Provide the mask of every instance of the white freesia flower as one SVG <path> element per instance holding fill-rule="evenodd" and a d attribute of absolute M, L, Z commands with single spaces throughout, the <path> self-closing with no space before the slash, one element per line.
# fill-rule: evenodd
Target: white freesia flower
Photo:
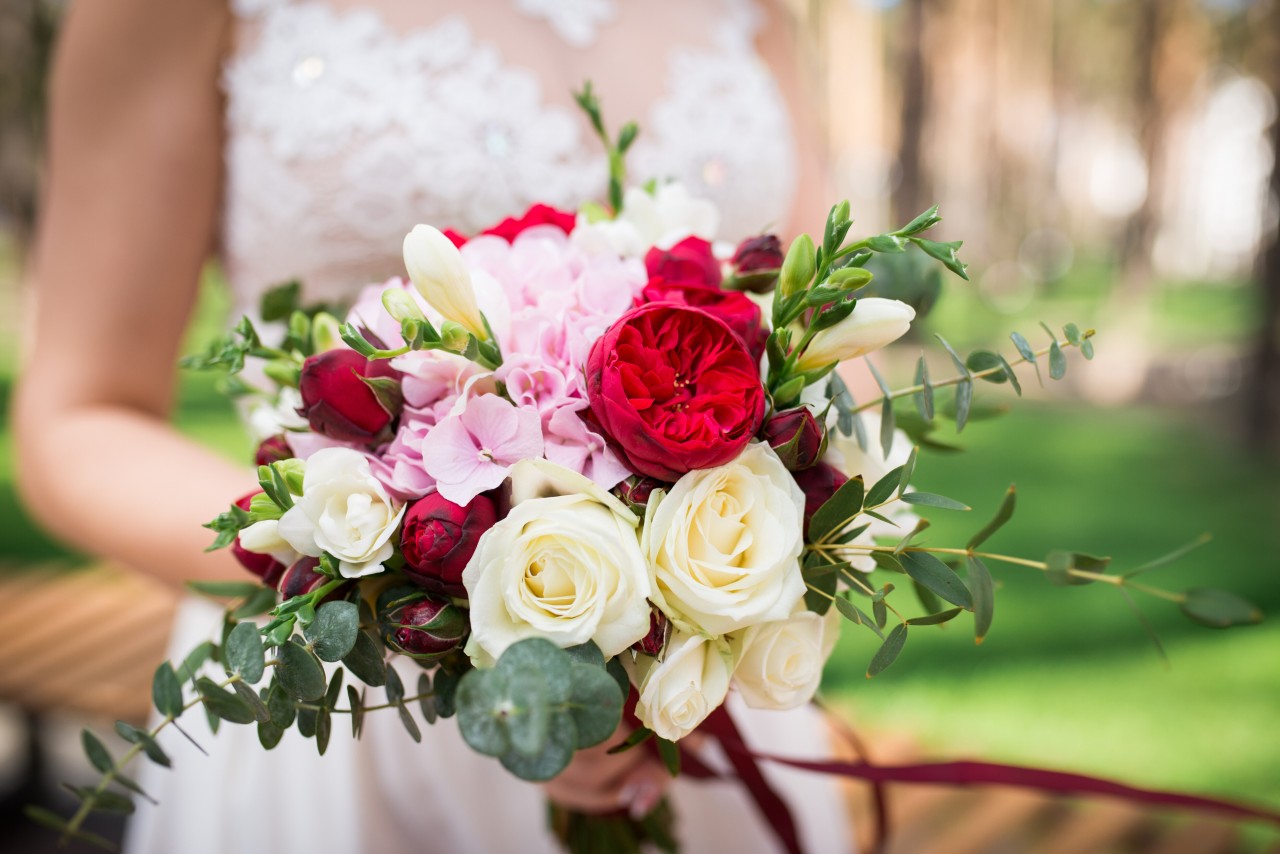
<path fill-rule="evenodd" d="M 514 506 L 508 515 L 484 533 L 462 579 L 469 596 L 472 634 L 466 650 L 475 662 L 484 664 L 499 657 L 508 646 L 526 637 L 541 637 L 566 648 L 594 640 L 606 657 L 617 655 L 649 631 L 651 586 L 636 530 L 639 520 L 620 501 L 577 473 L 543 460 L 524 460 L 513 466 L 511 476 Z"/>
<path fill-rule="evenodd" d="M 869 297 L 859 299 L 849 316 L 834 326 L 817 333 L 797 362 L 797 368 L 802 371 L 816 369 L 832 363 L 864 356 L 889 344 L 905 334 L 915 316 L 912 306 L 898 300 Z"/>
<path fill-rule="evenodd" d="M 824 460 L 852 478 L 861 475 L 867 490 L 894 469 L 906 463 L 912 450 L 911 438 L 901 429 L 895 429 L 890 453 L 886 456 L 880 441 L 881 418 L 878 412 L 868 411 L 859 414 L 867 441 L 867 448 L 863 451 L 855 436 L 845 436 L 835 429 L 829 430 L 829 444 Z M 860 517 L 857 524 L 870 523 L 867 529 L 851 542 L 856 545 L 872 545 L 881 537 L 900 538 L 913 528 L 919 518 L 910 505 L 896 498 L 875 511 L 891 521 L 887 523 L 870 517 Z M 854 569 L 870 573 L 876 566 L 871 557 L 866 555 L 853 555 L 846 558 Z"/>
<path fill-rule="evenodd" d="M 404 238 L 403 251 L 405 266 L 412 283 L 425 300 L 445 318 L 456 322 L 481 339 L 488 338 L 478 307 L 470 273 L 457 247 L 441 232 L 432 226 L 419 224 Z"/>
<path fill-rule="evenodd" d="M 798 561 L 803 548 L 802 534 L 804 495 L 770 446 L 754 442 L 729 464 L 685 473 L 667 494 L 649 502 L 641 541 L 655 578 L 654 602 L 674 621 L 709 635 L 721 635 L 759 622 L 784 619 L 806 592 Z"/>
<path fill-rule="evenodd" d="M 308 421 L 298 414 L 298 409 L 304 405 L 301 396 L 296 388 L 286 386 L 281 388 L 274 401 L 262 400 L 249 407 L 246 418 L 248 429 L 256 443 L 276 435 L 288 432 L 308 429 Z"/>
<path fill-rule="evenodd" d="M 639 693 L 636 714 L 640 721 L 661 738 L 676 741 L 691 733 L 707 716 L 724 702 L 730 681 L 732 656 L 724 643 L 701 635 L 676 632 L 671 636 L 661 661 L 646 655 L 638 656 L 632 671 Z"/>
<path fill-rule="evenodd" d="M 749 707 L 764 709 L 790 709 L 803 705 L 812 699 L 820 683 L 824 665 L 838 638 L 841 617 L 835 608 L 831 608 L 825 618 L 809 610 L 801 610 L 785 620 L 759 624 L 746 630 L 739 639 L 733 682 Z"/>
<path fill-rule="evenodd" d="M 651 247 L 667 249 L 686 237 L 697 236 L 709 241 L 714 239 L 719 226 L 719 212 L 711 201 L 693 196 L 681 183 L 671 182 L 656 188 L 652 194 L 640 187 L 629 187 L 625 192 L 622 210 L 616 219 L 592 221 L 580 213 L 571 238 L 585 253 L 592 254 L 614 253 L 624 257 L 641 257 Z"/>
<path fill-rule="evenodd" d="M 250 552 L 269 555 L 287 566 L 297 559 L 298 554 L 288 541 L 281 537 L 278 530 L 279 520 L 271 519 L 263 519 L 248 526 L 238 532 L 238 540 L 240 547 Z"/>
<path fill-rule="evenodd" d="M 301 554 L 317 557 L 326 551 L 338 559 L 342 577 L 354 578 L 383 571 L 383 563 L 392 556 L 394 549 L 391 539 L 403 516 L 404 508 L 392 500 L 382 485 L 371 472 L 368 460 L 363 454 L 348 448 L 324 448 L 307 458 L 303 480 L 303 494 L 295 498 L 293 507 L 283 514 L 277 528 L 278 535 Z"/>

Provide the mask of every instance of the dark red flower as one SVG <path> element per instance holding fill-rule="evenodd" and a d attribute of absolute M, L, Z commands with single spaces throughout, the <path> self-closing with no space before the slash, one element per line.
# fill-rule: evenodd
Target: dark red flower
<path fill-rule="evenodd" d="M 662 278 L 668 281 L 686 284 L 697 284 L 712 288 L 718 287 L 722 278 L 719 260 L 715 259 L 710 242 L 691 235 L 668 249 L 651 248 L 645 256 L 645 265 L 650 279 Z"/>
<path fill-rule="evenodd" d="M 637 299 L 637 305 L 662 302 L 689 306 L 701 309 L 721 320 L 739 337 L 757 363 L 763 354 L 767 333 L 761 326 L 761 308 L 742 292 L 720 290 L 717 286 L 709 287 L 698 283 L 678 282 L 659 278 L 650 280 Z"/>
<path fill-rule="evenodd" d="M 364 379 L 400 379 L 387 360 L 369 360 L 354 350 L 338 348 L 308 357 L 302 368 L 299 385 L 303 406 L 298 410 L 314 431 L 334 440 L 367 443 L 389 439 L 392 431 L 392 421 L 399 413 L 399 405 L 385 406 Z"/>
<path fill-rule="evenodd" d="M 806 406 L 777 413 L 766 422 L 760 436 L 772 446 L 785 465 L 794 471 L 808 468 L 816 464 L 825 452 L 827 444 L 827 430 Z"/>
<path fill-rule="evenodd" d="M 596 341 L 587 363 L 587 389 L 592 415 L 630 470 L 664 481 L 675 481 L 683 472 L 720 465 L 737 456 L 761 426 L 766 400 L 756 363 L 736 334 L 722 321 L 700 309 L 667 303 L 651 303 L 628 311 Z"/>
<path fill-rule="evenodd" d="M 442 232 L 456 247 L 460 248 L 467 243 L 468 239 L 465 235 L 453 229 L 445 229 Z"/>
<path fill-rule="evenodd" d="M 283 434 L 277 434 L 262 441 L 255 452 L 255 465 L 262 466 L 296 457 Z"/>
<path fill-rule="evenodd" d="M 847 476 L 831 465 L 821 462 L 810 468 L 793 472 L 793 476 L 805 496 L 804 523 L 804 532 L 807 537 L 810 519 L 825 502 L 848 480 Z"/>
<path fill-rule="evenodd" d="M 278 581 L 277 588 L 284 600 L 310 593 L 328 581 L 329 577 L 318 571 L 319 559 L 314 557 L 305 556 L 300 558 L 288 567 Z"/>
<path fill-rule="evenodd" d="M 669 622 L 666 616 L 656 608 L 651 609 L 650 629 L 646 636 L 632 645 L 632 649 L 645 654 L 653 656 L 659 655 L 665 646 L 669 627 Z"/>
<path fill-rule="evenodd" d="M 778 270 L 782 266 L 784 255 L 779 238 L 771 233 L 750 238 L 744 241 L 737 247 L 731 261 L 736 270 L 741 273 L 748 273 L 766 270 Z"/>
<path fill-rule="evenodd" d="M 384 591 L 378 598 L 377 616 L 384 643 L 393 650 L 424 662 L 434 662 L 461 646 L 469 632 L 468 620 L 464 612 L 445 598 L 430 595 L 415 588 L 401 586 Z"/>
<path fill-rule="evenodd" d="M 458 506 L 437 493 L 432 493 L 414 503 L 406 513 L 402 527 L 401 547 L 406 563 L 404 572 L 413 581 L 423 587 L 453 596 L 466 597 L 466 591 L 461 580 L 463 571 L 474 553 L 480 536 L 495 523 L 497 516 L 494 502 L 486 495 L 478 495 L 465 507 Z"/>
<path fill-rule="evenodd" d="M 270 555 L 251 552 L 242 547 L 238 536 L 231 546 L 231 552 L 240 564 L 251 573 L 261 579 L 265 585 L 274 586 L 285 571 L 285 565 Z M 248 511 L 253 497 L 262 491 L 257 490 L 242 497 L 235 502 L 236 506 L 243 510 Z"/>
<path fill-rule="evenodd" d="M 499 236 L 511 243 L 515 237 L 531 227 L 539 225 L 553 225 L 567 234 L 572 233 L 576 222 L 576 217 L 574 213 L 561 211 L 543 204 L 535 204 L 520 218 L 507 218 L 497 225 L 485 230 L 483 234 Z"/>

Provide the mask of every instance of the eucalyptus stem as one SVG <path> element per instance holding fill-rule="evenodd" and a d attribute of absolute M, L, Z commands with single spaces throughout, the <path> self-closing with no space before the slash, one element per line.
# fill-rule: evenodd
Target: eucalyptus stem
<path fill-rule="evenodd" d="M 120 775 L 123 769 L 145 748 L 141 739 L 126 750 L 119 760 L 114 761 L 111 770 L 103 774 L 102 778 L 92 791 L 91 796 L 83 799 L 77 810 L 68 821 L 62 839 L 62 845 L 79 829 L 92 810 L 97 796 L 105 792 L 112 782 Z M 166 715 L 158 724 L 149 731 L 148 736 L 153 739 L 170 724 L 176 725 L 177 715 Z M 199 694 L 181 708 L 185 712 L 204 702 L 203 696 Z M 236 683 L 242 681 L 241 676 L 235 675 L 219 684 L 220 689 Z"/>
<path fill-rule="evenodd" d="M 979 379 L 1006 372 L 1005 365 L 1001 364 L 979 371 L 971 371 L 929 383 L 928 387 L 933 389 L 956 385 L 967 380 Z M 925 391 L 927 387 L 923 384 L 918 384 L 905 388 L 892 391 L 888 394 L 853 407 L 851 411 L 855 413 L 882 406 L 886 399 L 894 400 Z M 1048 355 L 1055 345 L 1061 348 L 1079 345 L 1070 341 L 1062 341 L 1048 346 L 1034 352 L 1034 356 L 1039 357 Z M 1020 356 L 1007 364 L 1010 369 L 1032 361 L 1024 356 Z M 1088 329 L 1080 333 L 1080 343 L 1096 335 L 1096 330 Z"/>
<path fill-rule="evenodd" d="M 377 705 L 360 707 L 362 712 L 366 712 L 392 708 L 405 704 L 416 702 L 435 695 L 435 691 L 428 692 L 404 698 L 398 702 L 391 702 Z M 313 711 L 319 711 L 324 708 L 315 704 L 297 703 L 295 708 Z M 354 714 L 354 708 L 341 709 L 335 708 L 328 710 L 332 714 Z"/>

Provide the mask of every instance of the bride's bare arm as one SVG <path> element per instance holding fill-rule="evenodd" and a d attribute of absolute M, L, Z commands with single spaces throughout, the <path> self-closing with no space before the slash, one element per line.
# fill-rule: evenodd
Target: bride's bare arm
<path fill-rule="evenodd" d="M 70 6 L 52 76 L 47 174 L 29 277 L 28 337 L 15 405 L 19 488 L 38 521 L 84 551 L 120 560 L 175 584 L 192 577 L 229 577 L 240 573 L 227 553 L 203 554 L 210 533 L 200 527 L 251 485 L 247 473 L 178 435 L 167 423 L 175 392 L 177 351 L 215 231 L 221 173 L 221 103 L 216 81 L 229 23 L 225 0 L 95 0 Z"/>

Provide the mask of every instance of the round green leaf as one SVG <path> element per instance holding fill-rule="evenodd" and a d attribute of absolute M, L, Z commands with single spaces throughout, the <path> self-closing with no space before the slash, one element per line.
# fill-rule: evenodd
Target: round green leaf
<path fill-rule="evenodd" d="M 202 698 L 206 710 L 221 719 L 238 724 L 246 724 L 255 722 L 255 716 L 251 707 L 240 697 L 223 689 L 207 677 L 201 677 L 196 681 L 196 686 Z"/>
<path fill-rule="evenodd" d="M 253 622 L 239 622 L 229 634 L 223 653 L 225 663 L 232 673 L 240 675 L 247 684 L 255 684 L 261 680 L 265 665 L 265 655 L 258 627 Z"/>
<path fill-rule="evenodd" d="M 325 692 L 327 685 L 322 665 L 315 655 L 299 643 L 292 640 L 280 646 L 278 654 L 281 662 L 277 669 L 277 681 L 291 697 L 301 700 L 318 700 Z"/>
<path fill-rule="evenodd" d="M 507 770 L 524 780 L 538 782 L 552 779 L 567 767 L 572 758 L 577 737 L 572 717 L 566 711 L 552 714 L 549 723 L 548 736 L 541 752 L 531 758 L 512 750 L 501 756 L 501 763 Z"/>
<path fill-rule="evenodd" d="M 969 354 L 965 361 L 966 367 L 975 374 L 1003 367 L 1004 362 L 999 355 L 988 351 L 977 350 Z M 1003 370 L 997 370 L 990 374 L 980 377 L 985 381 L 997 384 L 1008 382 L 1008 378 Z"/>
<path fill-rule="evenodd" d="M 154 704 L 161 714 L 177 718 L 182 714 L 184 703 L 181 685 L 171 664 L 166 660 L 160 664 L 155 673 L 153 680 L 152 691 Z"/>
<path fill-rule="evenodd" d="M 509 675 L 520 672 L 529 672 L 539 675 L 547 701 L 553 705 L 562 703 L 569 699 L 571 691 L 570 666 L 573 660 L 568 653 L 544 638 L 527 638 L 508 647 L 500 657 L 495 670 Z"/>
<path fill-rule="evenodd" d="M 317 611 L 315 619 L 306 629 L 305 636 L 313 645 L 314 650 L 319 657 L 325 661 L 334 662 L 343 658 L 351 652 L 356 644 L 359 631 L 359 614 L 357 604 L 345 601 L 334 601 L 322 604 Z"/>
<path fill-rule="evenodd" d="M 531 671 L 523 671 L 510 674 L 507 681 L 506 700 L 501 715 L 513 750 L 526 757 L 536 757 L 542 752 L 547 742 L 550 711 L 541 674 Z"/>
<path fill-rule="evenodd" d="M 509 752 L 511 747 L 507 731 L 501 720 L 501 710 L 506 698 L 506 676 L 494 670 L 473 670 L 466 674 L 459 683 L 456 695 L 457 712 L 460 731 L 467 743 L 478 752 L 491 756 L 501 756 Z"/>
<path fill-rule="evenodd" d="M 369 686 L 378 687 L 385 684 L 387 669 L 384 658 L 385 650 L 381 643 L 370 636 L 368 632 L 358 632 L 352 650 L 342 658 L 342 662 L 353 675 Z"/>
<path fill-rule="evenodd" d="M 574 661 L 603 668 L 605 664 L 604 656 L 597 645 L 592 640 L 587 643 L 568 648 L 564 650 Z"/>
<path fill-rule="evenodd" d="M 613 677 L 605 669 L 575 662 L 571 669 L 572 689 L 569 708 L 577 734 L 575 747 L 579 749 L 601 743 L 615 731 L 621 719 L 624 697 Z"/>
<path fill-rule="evenodd" d="M 1187 598 L 1181 605 L 1182 612 L 1193 620 L 1207 626 L 1219 628 L 1224 628 L 1260 622 L 1263 614 L 1255 605 L 1233 593 L 1216 589 L 1198 588 L 1186 591 Z"/>

